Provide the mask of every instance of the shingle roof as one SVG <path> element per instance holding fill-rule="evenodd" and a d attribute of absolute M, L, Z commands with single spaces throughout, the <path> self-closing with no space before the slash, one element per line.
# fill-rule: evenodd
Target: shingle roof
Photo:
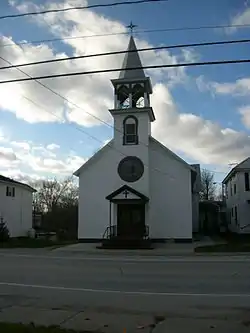
<path fill-rule="evenodd" d="M 10 183 L 22 186 L 33 192 L 36 192 L 36 190 L 30 186 L 24 183 L 16 181 L 15 180 L 8 177 L 6 177 L 2 175 L 0 175 L 0 182 L 3 182 Z"/>
<path fill-rule="evenodd" d="M 142 67 L 142 65 L 134 40 L 135 39 L 131 36 L 128 47 L 127 51 L 130 51 L 126 53 L 124 59 L 121 71 L 119 77 L 119 79 L 136 79 L 145 78 L 145 74 L 142 68 L 141 69 L 127 70 L 125 69 L 129 68 L 133 68 Z M 132 51 L 136 51 L 134 52 L 130 52 Z"/>

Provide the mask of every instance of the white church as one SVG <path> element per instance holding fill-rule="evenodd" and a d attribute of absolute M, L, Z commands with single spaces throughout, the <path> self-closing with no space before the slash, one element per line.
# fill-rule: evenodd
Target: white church
<path fill-rule="evenodd" d="M 151 136 L 151 123 L 155 121 L 155 115 L 150 103 L 150 96 L 153 92 L 150 78 L 145 76 L 133 37 L 131 36 L 120 74 L 118 79 L 111 80 L 114 88 L 114 108 L 109 111 L 114 119 L 114 130 L 113 139 L 95 154 L 73 174 L 79 177 L 79 212 L 78 235 L 79 240 L 87 242 L 98 242 L 103 240 L 103 244 L 123 244 L 127 242 L 138 242 L 138 244 L 144 240 L 161 241 L 170 239 L 177 241 L 192 241 L 192 232 L 198 228 L 199 180 L 200 176 L 199 165 L 190 165 Z M 138 69 L 128 70 L 132 68 L 140 68 Z"/>

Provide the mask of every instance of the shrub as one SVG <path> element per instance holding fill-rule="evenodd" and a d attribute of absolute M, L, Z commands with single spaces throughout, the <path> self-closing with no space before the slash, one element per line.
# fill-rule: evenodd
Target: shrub
<path fill-rule="evenodd" d="M 10 236 L 9 238 L 9 231 L 7 226 L 3 218 L 4 217 L 0 217 L 0 242 L 3 242 L 9 240 Z"/>

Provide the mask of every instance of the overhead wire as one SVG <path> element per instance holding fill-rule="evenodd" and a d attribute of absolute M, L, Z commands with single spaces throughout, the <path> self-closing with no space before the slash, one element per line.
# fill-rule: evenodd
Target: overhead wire
<path fill-rule="evenodd" d="M 121 133 L 123 132 L 93 114 L 84 110 L 83 108 L 78 105 L 52 89 L 39 81 L 35 80 L 37 83 L 47 89 L 54 94 L 71 104 L 77 108 L 81 109 L 83 111 L 92 117 L 113 129 Z M 36 106 L 51 114 L 58 119 L 69 126 L 74 126 L 72 127 L 79 131 L 102 144 L 103 144 L 103 141 L 85 131 L 81 128 L 71 122 L 70 123 L 66 122 L 65 121 L 65 120 L 54 113 L 46 109 L 29 98 L 23 95 L 22 95 L 25 99 L 32 103 Z M 205 168 L 201 168 L 201 170 L 205 170 L 210 172 L 217 173 L 226 174 L 227 172 L 218 171 L 214 170 L 210 170 Z M 164 174 L 165 175 L 170 176 L 170 179 L 174 177 L 168 173 L 162 171 L 158 169 L 153 169 L 156 171 Z M 17 69 L 17 70 L 28 76 L 30 75 L 18 68 Z M 127 155 L 123 153 L 120 150 L 114 149 L 121 154 L 126 157 Z M 2 60 L 10 64 L 11 64 L 11 62 L 1 57 L 0 58 Z M 113 149 L 115 148 L 108 143 L 107 145 Z M 138 142 L 144 144 L 142 145 L 148 146 L 142 142 Z"/>
<path fill-rule="evenodd" d="M 100 121 L 114 129 L 114 130 L 122 133 L 123 132 L 118 129 L 92 114 L 86 111 L 75 103 L 69 100 L 65 97 L 52 89 L 46 85 L 45 85 L 36 79 L 35 78 L 35 82 L 42 86 L 63 99 L 76 107 L 82 110 L 99 121 Z M 73 126 L 82 132 L 86 135 L 99 142 L 103 145 L 103 141 L 83 130 L 77 126 Z M 160 173 L 166 175 L 172 179 L 176 178 L 174 177 L 170 174 L 166 172 L 164 172 L 159 169 L 155 168 L 150 168 L 147 164 L 143 163 L 149 170 L 151 169 Z M 110 145 L 110 142 L 106 144 L 112 149 L 116 151 L 125 157 L 127 157 L 128 156 L 112 145 Z M 56 115 L 52 112 L 44 108 L 42 108 L 42 109 L 56 117 L 60 120 L 64 122 L 64 119 Z M 30 101 L 35 105 L 36 105 L 41 108 L 38 104 L 29 98 L 25 96 L 23 96 L 26 100 Z M 32 78 L 29 74 L 18 68 L 15 69 L 22 73 L 31 78 Z M 0 59 L 10 64 L 12 63 L 8 60 L 0 56 Z M 138 142 L 148 147 L 145 143 L 144 143 L 140 141 Z M 69 125 L 72 125 L 71 121 L 70 123 L 66 123 Z"/>
<path fill-rule="evenodd" d="M 136 67 L 131 67 L 125 69 L 128 71 L 142 69 L 152 69 L 169 68 L 188 67 L 203 66 L 216 65 L 233 64 L 246 63 L 250 63 L 250 59 L 237 59 L 233 60 L 223 60 L 215 61 L 197 62 L 179 63 L 175 64 L 161 65 L 155 65 Z M 38 80 L 49 79 L 53 78 L 70 77 L 75 76 L 95 74 L 115 72 L 119 72 L 122 68 L 112 68 L 114 69 L 92 70 L 91 71 L 73 72 L 65 73 L 48 75 L 23 78 L 7 80 L 0 81 L 0 84 L 2 84 L 22 82 Z"/>
<path fill-rule="evenodd" d="M 130 33 L 126 31 L 127 32 L 118 32 L 102 34 L 95 34 L 87 35 L 73 36 L 57 38 L 45 39 L 36 40 L 28 41 L 24 41 L 2 44 L 1 43 L 0 48 L 5 47 L 11 47 L 25 45 L 45 43 L 54 42 L 58 42 L 70 40 L 74 40 L 88 38 L 102 37 L 106 37 L 120 35 L 126 35 Z M 187 27 L 154 29 L 134 30 L 133 33 L 135 35 L 148 33 L 165 32 L 186 31 L 193 30 L 219 29 L 232 28 L 249 28 L 250 24 L 231 24 L 226 25 L 215 25 Z"/>
<path fill-rule="evenodd" d="M 120 5 L 136 4 L 154 2 L 163 2 L 169 0 L 141 0 L 139 1 L 132 1 L 104 4 L 100 4 L 85 6 L 72 7 L 68 8 L 26 13 L 11 15 L 0 16 L 0 20 L 2 19 L 19 17 L 44 14 L 55 12 L 63 12 L 71 10 L 88 9 L 90 8 L 105 7 Z M 11 64 L 10 66 L 2 67 L 1 69 L 15 68 L 20 71 L 31 79 L 34 80 L 58 96 L 64 99 L 78 107 L 76 104 L 68 100 L 64 97 L 47 86 L 36 80 L 48 77 L 32 77 L 17 68 L 18 67 L 61 61 L 84 58 L 101 56 L 115 54 L 121 54 L 128 51 L 118 51 L 116 52 L 106 53 L 74 57 L 70 57 L 62 59 L 56 59 L 16 65 Z M 250 25 L 245 24 L 243 25 L 229 25 L 207 26 L 194 27 L 176 28 L 155 29 L 140 31 L 135 31 L 136 34 L 158 32 L 192 30 L 230 28 L 249 27 Z M 140 49 L 136 51 L 145 51 L 176 48 L 179 47 L 191 47 L 211 45 L 216 45 L 240 43 L 248 43 L 250 40 L 234 40 L 232 41 L 211 42 L 166 46 L 152 48 Z M 102 34 L 98 35 L 80 36 L 50 39 L 27 42 L 23 42 L 12 44 L 2 44 L 0 47 L 12 46 L 26 44 L 32 44 L 44 42 L 52 42 L 70 39 L 110 36 L 120 34 L 127 34 L 127 32 L 118 32 L 120 33 Z M 173 66 L 176 67 L 192 65 L 195 66 L 230 63 L 249 62 L 250 60 L 245 59 L 243 60 L 232 60 L 220 62 L 214 62 L 183 64 L 177 64 L 180 66 Z M 42 109 L 56 117 L 63 122 L 65 121 L 52 112 L 48 111 L 26 96 L 22 96 L 27 100 Z M 99 141 L 102 145 L 103 142 L 80 128 L 74 125 L 75 128 L 93 139 Z M 91 74 L 112 71 L 116 71 L 119 69 L 111 69 L 113 70 L 96 71 L 91 73 L 87 72 L 81 74 Z M 226 172 L 211 170 L 203 168 L 201 169 L 213 172 L 226 174 Z M 144 66 L 145 69 L 166 67 L 161 65 L 160 67 L 150 66 Z M 19 82 L 21 81 L 2 81 L 0 83 Z M 120 151 L 117 151 L 123 155 L 128 156 Z M 1 59 L 9 63 L 9 62 L 1 57 Z M 73 75 L 76 73 L 69 73 L 68 75 Z M 138 69 L 136 68 L 132 68 L 128 70 Z M 72 126 L 72 122 L 67 124 Z M 156 171 L 162 172 L 156 168 Z M 55 78 L 59 76 L 51 76 Z M 91 116 L 95 117 L 94 115 L 90 114 Z M 101 119 L 97 118 L 100 122 Z"/>
<path fill-rule="evenodd" d="M 128 53 L 142 52 L 151 51 L 180 48 L 199 47 L 206 46 L 223 45 L 249 43 L 250 39 L 241 39 L 239 40 L 231 40 L 217 41 L 197 43 L 185 44 L 178 44 L 174 45 L 162 46 L 143 48 L 132 50 L 115 51 L 109 52 L 90 54 L 85 55 L 73 56 L 61 58 L 42 60 L 33 62 L 17 64 L 13 65 L 5 66 L 0 67 L 0 70 L 14 68 L 31 66 L 45 64 L 61 62 L 65 61 L 82 59 L 98 57 L 105 56 L 116 55 Z"/>
<path fill-rule="evenodd" d="M 166 2 L 169 0 L 134 0 L 130 1 L 126 1 L 116 2 L 105 4 L 97 4 L 82 6 L 77 6 L 58 9 L 51 9 L 38 11 L 28 12 L 16 14 L 12 14 L 4 15 L 0 16 L 0 20 L 4 19 L 13 18 L 25 17 L 27 16 L 42 15 L 52 13 L 57 13 L 66 12 L 74 10 L 81 10 L 107 7 L 111 7 L 123 5 L 129 5 L 133 4 L 133 5 L 137 4 L 152 3 Z"/>

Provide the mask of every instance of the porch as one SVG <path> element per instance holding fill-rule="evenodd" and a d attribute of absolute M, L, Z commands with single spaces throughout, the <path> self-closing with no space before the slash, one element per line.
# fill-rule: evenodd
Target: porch
<path fill-rule="evenodd" d="M 145 196 L 131 187 L 125 185 L 120 188 L 105 198 L 110 201 L 109 220 L 109 224 L 103 234 L 102 246 L 105 248 L 151 248 L 151 242 L 149 236 L 149 228 L 146 224 L 146 206 L 149 199 Z"/>

